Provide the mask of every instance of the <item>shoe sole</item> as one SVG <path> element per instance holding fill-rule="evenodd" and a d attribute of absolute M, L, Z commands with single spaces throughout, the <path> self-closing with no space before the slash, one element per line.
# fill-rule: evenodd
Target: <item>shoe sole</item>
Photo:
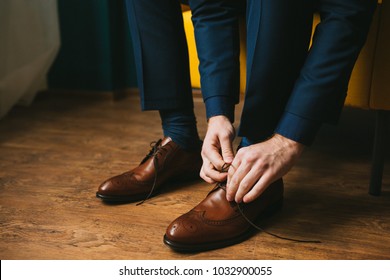
<path fill-rule="evenodd" d="M 164 235 L 163 242 L 172 249 L 177 252 L 184 253 L 192 253 L 211 250 L 217 249 L 229 246 L 240 243 L 246 240 L 260 230 L 255 229 L 253 226 L 249 226 L 248 230 L 236 237 L 227 240 L 223 240 L 214 242 L 197 244 L 189 244 L 181 243 L 169 240 L 166 235 Z M 282 208 L 283 204 L 283 198 L 282 198 L 276 202 L 265 209 L 255 221 L 256 223 L 263 219 L 267 218 L 271 216 Z"/>
<path fill-rule="evenodd" d="M 97 192 L 96 195 L 96 197 L 102 200 L 107 203 L 128 203 L 141 201 L 147 197 L 149 195 L 147 194 L 128 196 L 110 196 L 102 195 Z M 159 192 L 155 192 L 148 198 L 151 198 L 159 194 Z"/>

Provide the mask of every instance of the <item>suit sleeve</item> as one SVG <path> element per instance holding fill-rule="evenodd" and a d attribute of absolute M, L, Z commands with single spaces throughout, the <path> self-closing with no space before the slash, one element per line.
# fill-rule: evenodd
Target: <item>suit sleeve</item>
<path fill-rule="evenodd" d="M 214 1 L 204 0 L 198 1 L 189 1 L 192 12 L 192 19 L 194 26 L 197 50 L 200 63 L 199 68 L 201 79 L 202 94 L 206 107 L 206 112 L 207 118 L 218 115 L 226 115 L 233 123 L 234 119 L 234 106 L 239 100 L 239 85 L 240 87 L 239 74 L 239 29 L 238 20 L 241 6 L 244 1 L 228 0 L 216 0 Z"/>
<path fill-rule="evenodd" d="M 359 53 L 365 42 L 370 25 L 377 3 L 373 0 L 345 0 L 341 1 L 333 0 L 320 0 L 318 8 L 320 13 L 321 21 L 316 28 L 310 50 L 296 82 L 287 106 L 275 132 L 306 145 L 311 145 L 322 123 L 337 123 L 347 92 L 350 76 Z"/>

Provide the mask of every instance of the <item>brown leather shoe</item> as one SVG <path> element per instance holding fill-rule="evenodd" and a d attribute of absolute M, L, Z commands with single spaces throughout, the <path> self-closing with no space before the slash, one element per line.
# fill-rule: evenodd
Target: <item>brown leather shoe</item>
<path fill-rule="evenodd" d="M 254 227 L 243 217 L 242 213 L 252 222 L 256 221 L 269 215 L 281 208 L 283 199 L 283 181 L 280 179 L 268 187 L 261 196 L 249 204 L 240 204 L 240 207 L 243 212 L 239 212 L 238 205 L 234 202 L 228 202 L 226 199 L 226 193 L 225 184 L 221 183 L 217 184 L 207 197 L 194 208 L 192 210 L 173 221 L 168 227 L 164 236 L 164 243 L 176 251 L 187 252 L 204 251 L 229 246 L 243 241 L 250 237 L 254 232 Z"/>
<path fill-rule="evenodd" d="M 171 138 L 167 137 L 156 142 L 147 156 L 142 161 L 139 166 L 125 173 L 110 178 L 101 184 L 97 191 L 96 196 L 107 202 L 131 202 L 144 200 L 154 195 L 163 187 L 164 183 L 182 180 L 193 180 L 199 177 L 199 172 L 202 164 L 202 160 L 200 154 L 200 150 L 192 152 L 185 151 L 173 142 Z"/>

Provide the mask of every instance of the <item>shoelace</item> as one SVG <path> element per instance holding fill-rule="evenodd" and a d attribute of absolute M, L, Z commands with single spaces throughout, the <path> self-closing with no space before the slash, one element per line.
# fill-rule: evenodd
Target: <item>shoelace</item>
<path fill-rule="evenodd" d="M 154 191 L 157 180 L 159 168 L 158 165 L 158 159 L 157 155 L 163 151 L 167 149 L 160 145 L 162 140 L 156 141 L 150 143 L 151 149 L 148 154 L 141 162 L 142 165 L 144 163 L 153 156 L 155 172 L 154 181 L 151 189 L 149 193 L 144 200 L 136 204 L 136 206 L 140 205 L 150 198 Z M 236 203 L 237 207 L 242 217 L 253 227 L 257 230 L 279 239 L 286 240 L 294 242 L 307 243 L 322 243 L 318 240 L 305 240 L 286 237 L 273 233 L 264 229 L 257 225 L 248 218 L 244 213 L 242 207 L 242 203 Z M 227 172 L 230 166 L 230 164 L 225 163 L 219 172 L 223 173 Z M 221 184 L 218 184 L 217 187 L 223 188 Z"/>
<path fill-rule="evenodd" d="M 158 159 L 157 155 L 161 154 L 162 151 L 166 151 L 166 148 L 162 146 L 161 145 L 162 140 L 161 139 L 156 142 L 154 141 L 150 143 L 151 149 L 144 159 L 142 160 L 140 164 L 142 164 L 152 157 L 153 157 L 153 161 L 155 172 L 154 178 L 153 182 L 152 187 L 148 195 L 140 202 L 135 205 L 137 206 L 143 204 L 144 202 L 150 198 L 153 193 L 155 189 L 156 184 L 159 170 Z"/>
<path fill-rule="evenodd" d="M 253 222 L 245 215 L 243 210 L 242 207 L 243 203 L 236 203 L 238 209 L 241 215 L 252 227 L 261 232 L 263 232 L 271 236 L 275 237 L 279 239 L 295 242 L 304 243 L 321 243 L 321 241 L 317 240 L 307 240 L 285 237 L 268 231 L 257 225 Z M 227 172 L 230 166 L 230 164 L 225 163 L 222 167 L 220 171 L 222 173 Z M 217 186 L 217 187 L 222 188 L 226 190 L 225 186 L 224 188 L 220 182 Z"/>

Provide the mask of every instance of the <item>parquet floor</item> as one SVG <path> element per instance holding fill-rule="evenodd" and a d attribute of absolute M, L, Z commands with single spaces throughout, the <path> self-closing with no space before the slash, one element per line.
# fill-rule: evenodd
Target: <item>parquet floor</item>
<path fill-rule="evenodd" d="M 139 206 L 133 204 L 107 205 L 95 198 L 95 192 L 99 184 L 106 178 L 136 166 L 149 150 L 149 143 L 161 137 L 160 121 L 157 112 L 140 112 L 138 95 L 132 93 L 119 101 L 113 100 L 112 95 L 103 93 L 95 94 L 47 93 L 40 95 L 30 107 L 16 107 L 0 123 L 0 259 L 7 259 L 258 259 L 390 259 L 390 152 L 387 153 L 382 196 L 376 197 L 368 195 L 368 185 L 373 128 L 373 116 L 371 112 L 349 109 L 345 109 L 338 127 L 325 126 L 321 131 L 314 146 L 306 150 L 298 164 L 285 178 L 285 201 L 283 209 L 263 224 L 269 231 L 290 237 L 322 240 L 320 244 L 296 243 L 277 239 L 260 232 L 243 243 L 223 249 L 194 254 L 179 254 L 172 251 L 163 244 L 162 238 L 168 224 L 179 215 L 189 210 L 205 196 L 212 187 L 203 181 L 193 182 L 184 186 L 176 186 Z M 195 96 L 195 105 L 200 134 L 203 138 L 206 129 L 203 104 L 200 97 Z"/>

